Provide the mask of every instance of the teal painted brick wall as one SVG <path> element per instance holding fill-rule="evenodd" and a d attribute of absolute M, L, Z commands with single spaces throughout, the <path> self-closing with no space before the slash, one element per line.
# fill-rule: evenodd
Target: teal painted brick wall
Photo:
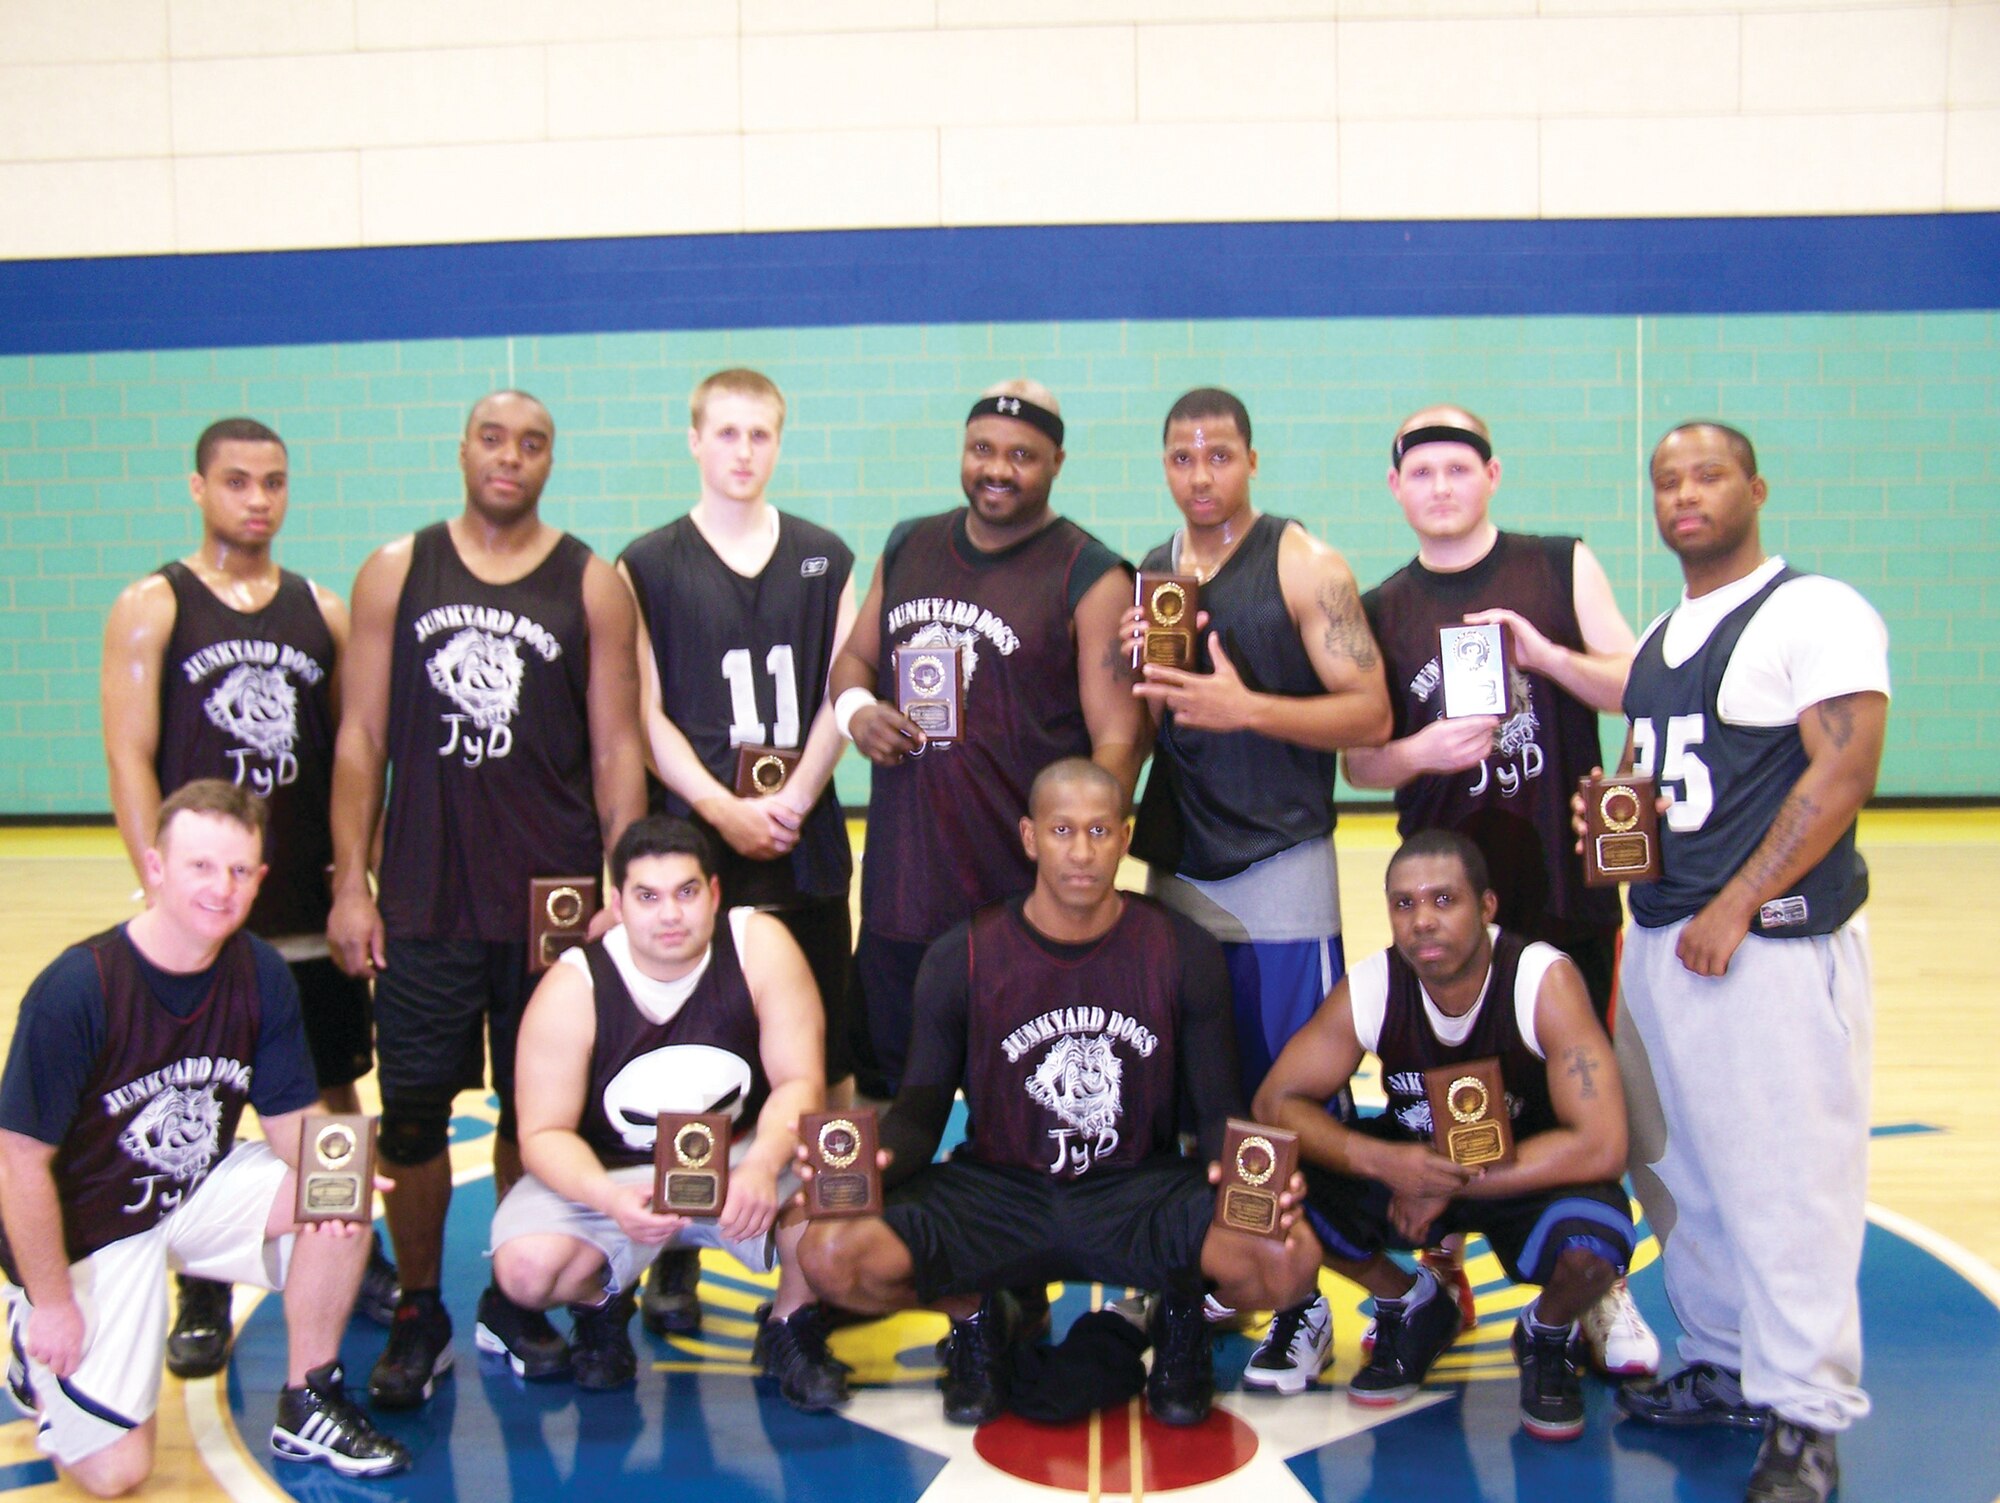
<path fill-rule="evenodd" d="M 792 409 L 773 499 L 846 535 L 869 571 L 893 523 L 957 501 L 957 431 L 972 394 L 996 379 L 1030 373 L 1060 393 L 1072 435 L 1057 505 L 1132 558 L 1159 541 L 1176 521 L 1159 478 L 1158 422 L 1173 397 L 1191 385 L 1224 383 L 1243 395 L 1255 419 L 1261 508 L 1298 517 L 1344 550 L 1365 587 L 1405 562 L 1413 543 L 1385 488 L 1387 438 L 1406 411 L 1438 399 L 1468 404 L 1492 422 L 1505 471 L 1495 513 L 1509 527 L 1582 534 L 1599 555 L 1636 626 L 1673 602 L 1679 573 L 1653 534 L 1642 448 L 1677 418 L 1717 415 L 1750 431 L 1773 489 L 1763 522 L 1768 547 L 1860 587 L 1891 623 L 1896 697 L 1881 791 L 1923 795 L 2000 794 L 2000 328 L 1992 311 L 1949 314 L 1739 317 L 1095 322 L 656 333 L 0 358 L 0 812 L 71 813 L 107 808 L 95 692 L 103 613 L 125 582 L 191 547 L 198 532 L 185 481 L 193 438 L 214 416 L 249 411 L 285 433 L 293 456 L 293 506 L 279 544 L 283 561 L 344 592 L 370 549 L 457 506 L 456 444 L 466 407 L 493 386 L 522 385 L 552 406 L 560 437 L 545 513 L 608 554 L 691 503 L 695 476 L 683 442 L 687 390 L 718 365 L 755 363 L 784 387 Z M 845 797 L 865 796 L 866 770 L 850 757 L 840 773 Z"/>

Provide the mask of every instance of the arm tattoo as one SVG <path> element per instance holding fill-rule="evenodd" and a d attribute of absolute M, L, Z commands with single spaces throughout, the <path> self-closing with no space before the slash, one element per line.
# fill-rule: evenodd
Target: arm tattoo
<path fill-rule="evenodd" d="M 1741 875 L 1755 893 L 1761 894 L 1777 883 L 1793 862 L 1821 811 L 1819 806 L 1810 796 L 1794 790 L 1785 800 L 1773 821 L 1769 831 L 1743 869 Z"/>
<path fill-rule="evenodd" d="M 1133 667 L 1130 652 L 1120 643 L 1114 641 L 1107 650 L 1101 666 L 1123 683 L 1136 683 L 1142 678 L 1141 672 Z"/>
<path fill-rule="evenodd" d="M 1853 706 L 1847 697 L 1841 697 L 1820 702 L 1815 708 L 1820 726 L 1835 750 L 1845 750 L 1854 736 L 1855 720 Z"/>
<path fill-rule="evenodd" d="M 1571 1046 L 1565 1050 L 1565 1057 L 1568 1061 L 1566 1073 L 1579 1079 L 1579 1098 L 1587 1100 L 1595 1099 L 1598 1093 L 1594 1083 L 1594 1074 L 1601 1067 L 1601 1063 L 1593 1053 L 1580 1046 Z"/>
<path fill-rule="evenodd" d="M 1376 667 L 1377 648 L 1360 605 L 1358 593 L 1351 581 L 1322 582 L 1317 594 L 1317 602 L 1325 621 L 1323 644 L 1329 655 L 1348 660 L 1363 671 Z"/>

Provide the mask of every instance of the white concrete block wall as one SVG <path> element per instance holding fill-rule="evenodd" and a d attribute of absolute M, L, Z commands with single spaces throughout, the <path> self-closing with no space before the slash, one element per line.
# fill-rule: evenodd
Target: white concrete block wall
<path fill-rule="evenodd" d="M 0 5 L 0 259 L 687 232 L 987 224 L 1286 219 L 1431 219 L 1891 212 L 2000 209 L 2000 0 L 1233 0 L 1225 23 L 1208 0 L 647 0 L 5 0 Z"/>

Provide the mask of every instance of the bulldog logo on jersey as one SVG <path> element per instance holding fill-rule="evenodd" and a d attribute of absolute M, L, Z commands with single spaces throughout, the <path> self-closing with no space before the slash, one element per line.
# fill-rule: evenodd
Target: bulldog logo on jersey
<path fill-rule="evenodd" d="M 512 745 L 511 721 L 518 710 L 524 670 L 517 640 L 468 626 L 454 634 L 426 663 L 430 683 L 457 706 L 460 713 L 442 716 L 448 727 L 446 743 L 437 750 L 440 756 L 458 755 L 467 767 L 477 767 L 486 760 L 508 756 Z"/>
<path fill-rule="evenodd" d="M 1115 1153 L 1121 1139 L 1116 1126 L 1122 1114 L 1122 1067 L 1110 1035 L 1085 1036 L 1065 1035 L 1056 1039 L 1026 1082 L 1027 1093 L 1036 1104 L 1053 1113 L 1063 1125 L 1048 1134 L 1055 1139 L 1055 1159 L 1047 1166 L 1050 1174 L 1074 1176 L 1086 1172 L 1095 1161 Z"/>
<path fill-rule="evenodd" d="M 204 712 L 211 723 L 242 745 L 226 754 L 235 765 L 235 782 L 248 785 L 261 796 L 268 796 L 274 788 L 297 781 L 298 765 L 292 751 L 297 735 L 298 693 L 284 672 L 275 667 L 244 663 L 231 670 L 204 700 Z M 260 767 L 249 766 L 253 759 L 267 765 Z"/>
<path fill-rule="evenodd" d="M 119 1139 L 120 1148 L 135 1162 L 152 1173 L 139 1179 L 140 1199 L 124 1209 L 135 1214 L 147 1208 L 155 1199 L 170 1209 L 197 1186 L 218 1155 L 222 1107 L 213 1087 L 187 1087 L 168 1085 L 158 1091 L 124 1128 Z"/>
<path fill-rule="evenodd" d="M 669 1045 L 640 1054 L 621 1067 L 606 1084 L 601 1100 L 604 1116 L 629 1149 L 651 1155 L 655 1145 L 659 1111 L 724 1112 L 734 1121 L 740 1120 L 744 1099 L 752 1087 L 750 1067 L 740 1056 L 711 1044 Z"/>

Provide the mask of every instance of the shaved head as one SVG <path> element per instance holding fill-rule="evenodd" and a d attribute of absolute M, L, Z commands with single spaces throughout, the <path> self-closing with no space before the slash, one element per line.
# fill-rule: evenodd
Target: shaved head
<path fill-rule="evenodd" d="M 1060 789 L 1082 786 L 1101 792 L 1110 798 L 1121 818 L 1130 813 L 1129 800 L 1122 785 L 1116 777 L 1087 758 L 1071 756 L 1046 766 L 1035 778 L 1029 791 L 1029 811 L 1031 818 L 1040 818 L 1049 799 Z"/>

